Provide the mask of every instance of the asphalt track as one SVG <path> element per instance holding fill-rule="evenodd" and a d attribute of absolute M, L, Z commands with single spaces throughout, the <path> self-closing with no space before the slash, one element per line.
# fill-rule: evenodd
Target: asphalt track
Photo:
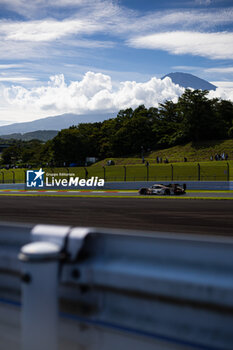
<path fill-rule="evenodd" d="M 121 198 L 117 197 L 113 198 L 108 197 L 104 198 L 79 196 L 70 197 L 62 196 L 57 197 L 49 196 L 37 196 L 7 195 L 5 194 L 0 196 L 0 220 L 6 222 L 44 223 L 45 224 L 60 224 L 77 226 L 101 227 L 171 232 L 216 235 L 233 236 L 233 200 L 211 200 L 207 198 L 204 200 L 188 200 L 176 199 L 172 196 L 167 199 L 161 199 L 154 197 L 150 199 L 146 198 L 134 199 L 136 198 Z"/>

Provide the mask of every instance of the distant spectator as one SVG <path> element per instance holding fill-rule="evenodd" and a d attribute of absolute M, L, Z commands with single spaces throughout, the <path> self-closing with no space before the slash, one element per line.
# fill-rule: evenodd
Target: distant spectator
<path fill-rule="evenodd" d="M 145 162 L 144 155 L 142 158 L 142 162 L 144 165 Z"/>
<path fill-rule="evenodd" d="M 88 172 L 86 168 L 85 169 L 85 175 L 86 179 L 88 176 Z"/>
<path fill-rule="evenodd" d="M 146 162 L 146 166 L 148 167 L 149 166 L 149 162 L 147 160 Z"/>
<path fill-rule="evenodd" d="M 225 160 L 225 154 L 224 151 L 221 155 L 221 160 Z"/>
<path fill-rule="evenodd" d="M 167 157 L 164 161 L 165 164 L 166 162 L 166 164 L 170 162 L 168 160 Z"/>
<path fill-rule="evenodd" d="M 225 160 L 228 160 L 228 154 L 226 152 L 225 156 Z"/>
<path fill-rule="evenodd" d="M 185 156 L 184 158 L 184 162 L 187 162 L 187 158 Z"/>
<path fill-rule="evenodd" d="M 162 163 L 162 157 L 160 157 L 160 163 Z"/>
<path fill-rule="evenodd" d="M 160 161 L 160 159 L 157 155 L 156 160 L 156 162 L 159 163 Z"/>
<path fill-rule="evenodd" d="M 212 162 L 213 160 L 213 156 L 211 154 L 210 159 Z"/>

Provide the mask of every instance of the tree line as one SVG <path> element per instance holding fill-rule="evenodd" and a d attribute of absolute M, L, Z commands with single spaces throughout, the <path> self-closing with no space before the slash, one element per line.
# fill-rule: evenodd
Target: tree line
<path fill-rule="evenodd" d="M 212 99 L 207 98 L 208 91 L 194 90 L 186 89 L 183 95 L 178 99 L 177 103 L 168 100 L 157 107 L 146 108 L 143 104 L 135 109 L 129 108 L 119 111 L 116 117 L 101 122 L 87 123 L 81 123 L 76 126 L 61 130 L 53 139 L 44 143 L 38 140 L 24 141 L 14 141 L 10 147 L 3 151 L 2 156 L 2 164 L 22 164 L 58 166 L 68 165 L 72 163 L 79 165 L 83 165 L 86 158 L 91 156 L 101 159 L 108 157 L 120 157 L 134 155 L 140 155 L 142 151 L 147 151 L 165 148 L 192 141 L 194 143 L 204 140 L 213 140 L 233 138 L 233 102 L 216 98 Z"/>

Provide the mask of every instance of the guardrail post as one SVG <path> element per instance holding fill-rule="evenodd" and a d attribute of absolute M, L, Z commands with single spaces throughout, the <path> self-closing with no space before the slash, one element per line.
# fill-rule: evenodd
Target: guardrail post
<path fill-rule="evenodd" d="M 22 350 L 57 350 L 58 347 L 57 340 L 58 306 L 58 269 L 60 248 L 57 244 L 50 242 L 33 242 L 22 247 L 19 259 L 23 262 L 22 273 L 22 346 Z"/>
<path fill-rule="evenodd" d="M 104 181 L 106 181 L 106 171 L 105 166 L 103 166 L 104 176 Z"/>
<path fill-rule="evenodd" d="M 69 172 L 69 168 L 67 166 L 66 170 L 67 168 L 68 178 L 68 182 L 70 177 Z"/>
<path fill-rule="evenodd" d="M 87 181 L 88 175 L 88 171 L 85 166 L 84 171 L 85 169 L 85 178 Z"/>
<path fill-rule="evenodd" d="M 126 181 L 126 166 L 122 166 L 124 167 L 124 181 Z"/>
<path fill-rule="evenodd" d="M 227 161 L 226 165 L 227 163 L 227 181 L 231 180 L 230 179 L 230 171 L 229 164 Z"/>
<path fill-rule="evenodd" d="M 4 185 L 4 173 L 5 172 L 1 171 L 2 177 L 2 182 Z"/>
<path fill-rule="evenodd" d="M 173 181 L 174 175 L 174 168 L 172 163 L 171 165 L 171 181 Z"/>
<path fill-rule="evenodd" d="M 24 170 L 24 175 L 25 189 L 27 185 L 27 170 Z"/>
<path fill-rule="evenodd" d="M 199 163 L 197 164 L 198 170 L 198 179 L 196 180 L 200 181 L 200 164 Z"/>
<path fill-rule="evenodd" d="M 15 184 L 15 173 L 12 169 L 13 179 L 13 184 Z"/>

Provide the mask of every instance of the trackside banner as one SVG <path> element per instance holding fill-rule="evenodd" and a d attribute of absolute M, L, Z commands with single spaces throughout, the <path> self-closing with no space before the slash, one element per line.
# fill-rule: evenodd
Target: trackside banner
<path fill-rule="evenodd" d="M 28 170 L 26 174 L 26 189 L 38 189 L 60 188 L 69 188 L 92 187 L 104 187 L 104 180 L 97 177 L 92 177 L 88 179 L 77 177 L 73 174 L 63 173 L 45 173 L 42 168 L 38 170 Z"/>

